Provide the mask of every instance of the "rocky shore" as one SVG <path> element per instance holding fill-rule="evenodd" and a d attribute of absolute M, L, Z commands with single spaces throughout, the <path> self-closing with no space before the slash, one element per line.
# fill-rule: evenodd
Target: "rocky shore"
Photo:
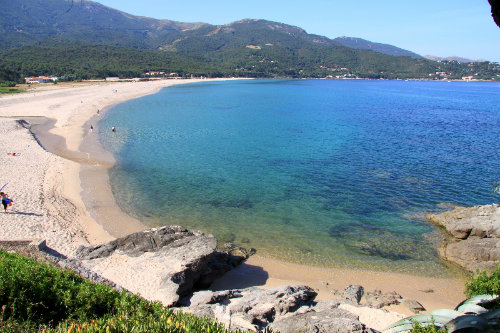
<path fill-rule="evenodd" d="M 468 208 L 462 207 L 455 207 L 453 210 L 439 214 L 433 214 L 427 215 L 427 220 L 445 229 L 450 238 L 442 246 L 439 252 L 443 258 L 460 266 L 471 272 L 475 272 L 482 269 L 490 270 L 494 269 L 500 262 L 500 207 L 497 204 L 478 206 Z"/>
<path fill-rule="evenodd" d="M 73 258 L 67 258 L 48 247 L 44 241 L 31 243 L 13 242 L 0 242 L 1 247 L 32 256 L 73 271 L 85 278 L 114 288 L 139 294 L 149 300 L 157 300 L 178 310 L 216 319 L 232 330 L 240 329 L 258 331 L 267 328 L 283 332 L 376 332 L 405 316 L 381 308 L 394 304 L 406 304 L 415 314 L 426 309 L 417 302 L 404 299 L 395 292 L 383 293 L 379 290 L 365 293 L 364 288 L 358 285 L 351 285 L 333 294 L 330 300 L 316 300 L 317 293 L 313 288 L 303 285 L 285 285 L 268 289 L 253 287 L 214 291 L 209 288 L 214 280 L 237 266 L 255 252 L 228 243 L 217 249 L 217 242 L 213 236 L 197 231 L 191 231 L 179 226 L 166 226 L 135 233 L 95 246 L 80 247 Z"/>

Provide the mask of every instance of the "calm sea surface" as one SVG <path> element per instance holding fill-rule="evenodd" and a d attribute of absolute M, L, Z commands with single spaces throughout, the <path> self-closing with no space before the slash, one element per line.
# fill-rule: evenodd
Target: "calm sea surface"
<path fill-rule="evenodd" d="M 500 83 L 303 80 L 248 80 L 181 85 L 167 88 L 156 94 L 120 104 L 108 112 L 100 124 L 99 135 L 104 147 L 116 155 L 118 163 L 110 172 L 112 189 L 120 208 L 151 226 L 177 224 L 214 234 L 220 241 L 231 241 L 243 246 L 256 248 L 260 254 L 290 261 L 323 266 L 341 266 L 439 275 L 447 272 L 437 256 L 436 245 L 439 233 L 425 221 L 424 213 L 442 211 L 446 203 L 468 206 L 498 202 L 499 197 L 491 192 L 493 182 L 500 182 Z M 112 126 L 117 128 L 115 135 L 108 129 Z"/>

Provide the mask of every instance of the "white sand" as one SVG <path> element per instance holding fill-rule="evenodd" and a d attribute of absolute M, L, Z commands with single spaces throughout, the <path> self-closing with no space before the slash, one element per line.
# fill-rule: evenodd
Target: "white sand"
<path fill-rule="evenodd" d="M 83 125 L 100 109 L 125 100 L 156 92 L 160 88 L 179 83 L 193 82 L 193 79 L 132 83 L 108 83 L 80 85 L 43 85 L 27 93 L 0 97 L 0 187 L 5 183 L 9 183 L 4 190 L 15 200 L 8 213 L 0 212 L 0 240 L 45 239 L 48 246 L 70 257 L 79 245 L 98 244 L 133 231 L 144 229 L 144 225 L 127 216 L 116 207 L 107 183 L 106 173 L 94 171 L 84 159 L 67 151 L 79 151 L 83 140 L 91 135 Z M 459 278 L 437 279 L 381 272 L 365 272 L 353 270 L 322 269 L 290 264 L 256 256 L 250 259 L 242 270 L 232 272 L 218 282 L 218 287 L 237 287 L 254 285 L 268 288 L 285 284 L 306 284 L 319 291 L 319 299 L 331 299 L 331 289 L 342 289 L 350 284 L 361 284 L 369 291 L 380 289 L 384 292 L 395 290 L 404 297 L 418 300 L 430 311 L 440 308 L 452 308 L 463 299 L 463 281 Z M 17 123 L 16 119 L 41 116 L 56 119 L 55 126 L 50 132 L 66 139 L 66 149 L 62 149 L 60 154 L 83 164 L 57 156 L 42 149 L 26 129 Z M 83 174 L 99 174 L 85 191 L 96 197 L 94 201 L 83 202 L 80 175 L 83 166 Z M 408 314 L 408 310 L 396 306 L 397 311 Z M 94 161 L 92 149 L 87 156 L 89 161 Z M 424 293 L 425 289 L 433 289 L 434 293 Z M 6 153 L 19 153 L 18 157 Z"/>

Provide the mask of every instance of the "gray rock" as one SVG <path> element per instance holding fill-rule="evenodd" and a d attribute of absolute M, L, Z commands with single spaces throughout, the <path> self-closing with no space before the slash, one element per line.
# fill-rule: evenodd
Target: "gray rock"
<path fill-rule="evenodd" d="M 426 216 L 429 221 L 445 228 L 449 234 L 455 238 L 452 241 L 444 244 L 440 250 L 440 255 L 444 258 L 461 266 L 468 270 L 473 272 L 479 269 L 493 270 L 500 261 L 500 207 L 496 204 L 491 205 L 477 206 L 469 208 L 457 207 L 450 211 L 440 214 Z"/>
<path fill-rule="evenodd" d="M 344 289 L 343 292 L 343 296 L 345 300 L 352 302 L 356 304 L 359 304 L 361 299 L 364 294 L 364 289 L 362 286 L 358 285 L 350 285 Z"/>
<path fill-rule="evenodd" d="M 375 292 L 371 293 L 366 297 L 366 301 L 364 303 L 366 306 L 378 309 L 387 306 L 394 304 L 399 304 L 402 297 L 394 291 L 382 294 L 380 290 L 376 290 Z"/>
<path fill-rule="evenodd" d="M 257 324 L 257 326 L 261 327 L 275 320 L 275 318 L 296 310 L 304 305 L 312 303 L 317 293 L 309 287 L 305 286 L 282 286 L 266 290 L 262 290 L 255 288 L 249 288 L 242 292 L 242 297 L 237 299 L 230 304 L 231 313 L 239 313 L 246 314 L 247 319 L 253 324 Z"/>
<path fill-rule="evenodd" d="M 248 249 L 234 245 L 233 243 L 226 243 L 223 247 L 215 252 L 210 260 L 206 269 L 202 274 L 196 286 L 199 289 L 208 289 L 214 280 L 220 277 L 225 273 L 236 267 L 251 256 L 256 253 L 256 249 Z"/>
<path fill-rule="evenodd" d="M 307 286 L 284 286 L 266 290 L 255 288 L 250 288 L 217 292 L 205 291 L 194 293 L 189 302 L 189 306 L 182 310 L 188 312 L 195 314 L 204 313 L 212 313 L 211 318 L 221 320 L 215 313 L 223 313 L 226 318 L 224 322 L 228 328 L 233 330 L 240 329 L 247 329 L 258 330 L 267 326 L 278 318 L 283 318 L 292 313 L 303 313 L 308 311 L 317 293 Z"/>
<path fill-rule="evenodd" d="M 279 320 L 269 325 L 270 329 L 284 333 L 333 333 L 337 332 L 341 333 L 348 332 L 372 332 L 372 330 L 367 328 L 359 321 L 357 316 L 345 310 L 336 308 L 327 310 L 319 312 L 313 311 L 288 317 L 282 320 Z"/>
<path fill-rule="evenodd" d="M 472 272 L 485 269 L 488 270 L 494 269 L 499 262 L 500 264 L 500 238 L 481 238 L 483 239 L 468 238 L 468 239 L 445 245 L 440 250 L 440 254 L 448 260 L 461 266 Z"/>
<path fill-rule="evenodd" d="M 417 301 L 410 299 L 403 299 L 401 303 L 405 306 L 410 310 L 415 313 L 419 313 L 421 311 L 426 311 L 422 304 L 421 304 Z"/>
<path fill-rule="evenodd" d="M 439 214 L 431 214 L 426 216 L 428 220 L 443 227 L 454 237 L 460 239 L 466 239 L 470 237 L 487 238 L 500 238 L 500 207 L 496 204 L 491 205 L 477 206 L 468 208 L 462 207 L 457 207 L 450 211 Z"/>
<path fill-rule="evenodd" d="M 95 246 L 85 247 L 81 246 L 77 251 L 75 255 L 75 259 L 90 260 L 100 258 L 106 258 L 118 250 L 130 256 L 139 256 L 146 252 L 154 252 L 162 250 L 167 247 L 174 248 L 179 248 L 189 242 L 194 238 L 205 236 L 201 231 L 190 231 L 181 226 L 166 226 L 159 228 L 153 228 L 145 231 L 134 233 L 107 243 Z M 215 239 L 211 236 L 206 238 Z"/>

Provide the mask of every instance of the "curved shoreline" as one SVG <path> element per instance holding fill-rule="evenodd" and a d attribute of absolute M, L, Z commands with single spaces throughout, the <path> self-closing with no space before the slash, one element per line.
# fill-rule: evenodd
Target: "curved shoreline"
<path fill-rule="evenodd" d="M 64 91 L 64 87 L 53 87 L 47 91 L 35 92 L 32 99 L 27 95 L 0 98 L 0 116 L 18 119 L 45 116 L 50 119 L 54 126 L 48 133 L 48 140 L 55 140 L 53 148 L 46 147 L 64 159 L 57 168 L 59 173 L 54 174 L 49 171 L 45 174 L 45 181 L 55 181 L 58 176 L 62 182 L 60 196 L 75 206 L 77 219 L 72 225 L 85 234 L 85 242 L 80 238 L 68 239 L 75 244 L 66 248 L 68 253 L 78 245 L 98 244 L 132 232 L 145 229 L 145 225 L 129 216 L 119 209 L 111 193 L 107 172 L 114 162 L 114 158 L 97 143 L 97 135 L 90 135 L 86 129 L 96 116 L 96 110 L 110 107 L 123 101 L 154 93 L 160 89 L 174 84 L 196 82 L 192 80 L 182 80 L 182 82 L 121 83 L 92 85 L 88 87 L 77 87 Z M 463 280 L 458 278 L 426 278 L 395 273 L 377 272 L 343 269 L 324 269 L 287 263 L 254 255 L 242 267 L 228 274 L 215 284 L 214 288 L 230 288 L 242 283 L 270 288 L 277 285 L 298 283 L 309 285 L 320 292 L 318 298 L 323 299 L 332 298 L 331 289 L 342 289 L 350 284 L 361 284 L 368 290 L 396 291 L 402 295 L 419 300 L 429 310 L 444 307 L 452 307 L 463 299 Z M 59 209 L 59 214 L 64 214 L 68 206 L 62 205 Z M 425 293 L 421 290 L 434 289 L 434 293 Z M 63 140 L 65 148 L 59 151 Z M 261 272 L 267 274 L 267 278 L 262 278 Z M 84 98 L 90 98 L 91 102 L 84 102 Z M 393 309 L 405 313 L 404 309 Z M 118 93 L 110 92 L 118 89 Z M 1 232 L 0 238 L 5 237 Z"/>

